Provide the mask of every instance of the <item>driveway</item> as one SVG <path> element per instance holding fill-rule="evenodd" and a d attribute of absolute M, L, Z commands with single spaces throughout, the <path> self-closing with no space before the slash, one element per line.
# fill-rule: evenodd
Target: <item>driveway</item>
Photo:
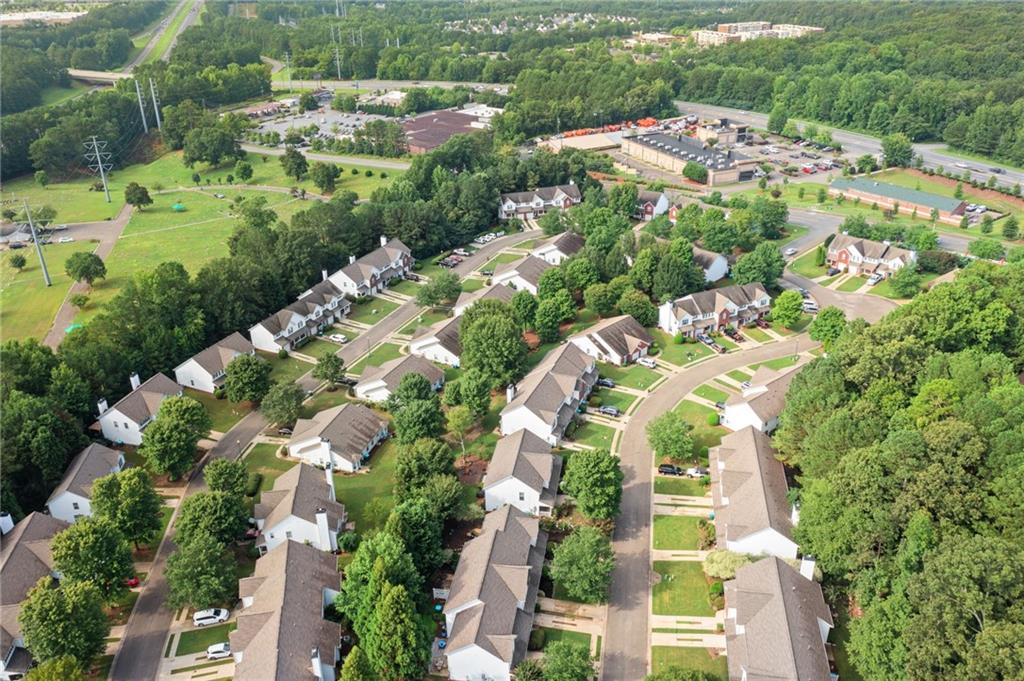
<path fill-rule="evenodd" d="M 606 681 L 637 681 L 648 673 L 650 643 L 649 632 L 651 573 L 651 514 L 653 453 L 646 440 L 645 427 L 652 419 L 669 410 L 696 387 L 722 373 L 754 363 L 808 350 L 816 346 L 804 333 L 789 340 L 721 355 L 676 373 L 645 399 L 633 413 L 620 442 L 619 450 L 624 474 L 622 505 L 613 537 L 613 546 L 617 561 L 611 585 L 602 678 Z"/>

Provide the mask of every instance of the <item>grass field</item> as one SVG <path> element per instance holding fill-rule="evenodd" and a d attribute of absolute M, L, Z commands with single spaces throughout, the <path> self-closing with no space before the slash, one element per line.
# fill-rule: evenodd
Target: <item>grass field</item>
<path fill-rule="evenodd" d="M 293 382 L 313 368 L 313 364 L 291 357 L 287 357 L 283 359 L 279 358 L 275 355 L 258 350 L 258 354 L 271 363 L 272 368 L 271 379 L 276 382 Z"/>
<path fill-rule="evenodd" d="M 826 267 L 815 265 L 816 249 L 812 249 L 789 263 L 788 268 L 791 271 L 806 278 L 813 279 L 826 274 Z"/>
<path fill-rule="evenodd" d="M 246 454 L 243 460 L 250 471 L 260 473 L 263 477 L 260 490 L 265 491 L 271 489 L 276 478 L 286 471 L 297 465 L 298 461 L 282 459 L 275 456 L 280 446 L 270 443 L 261 443 L 253 446 L 251 450 Z"/>
<path fill-rule="evenodd" d="M 711 350 L 706 345 L 698 343 L 676 343 L 671 335 L 661 330 L 651 328 L 651 333 L 661 350 L 658 357 L 671 364 L 681 366 L 711 354 Z"/>
<path fill-rule="evenodd" d="M 203 652 L 212 644 L 223 642 L 227 642 L 229 633 L 237 627 L 237 623 L 231 622 L 218 625 L 183 631 L 179 637 L 175 652 L 176 656 L 192 654 Z"/>
<path fill-rule="evenodd" d="M 41 340 L 46 335 L 58 310 L 73 282 L 64 272 L 64 263 L 71 254 L 82 251 L 91 252 L 97 245 L 86 241 L 78 241 L 68 244 L 48 244 L 42 248 L 53 285 L 47 287 L 43 281 L 40 263 L 34 248 L 25 248 L 3 254 L 0 260 L 0 330 L 3 340 L 18 338 L 34 337 Z M 9 259 L 13 253 L 19 253 L 26 258 L 26 266 L 21 272 L 10 266 Z"/>
<path fill-rule="evenodd" d="M 322 357 L 336 353 L 342 346 L 336 343 L 319 338 L 315 338 L 303 344 L 297 351 L 298 352 L 318 359 Z"/>
<path fill-rule="evenodd" d="M 697 550 L 699 545 L 698 523 L 700 518 L 688 516 L 674 516 L 654 515 L 653 522 L 654 549 L 675 550 Z"/>
<path fill-rule="evenodd" d="M 247 403 L 233 403 L 226 399 L 217 399 L 211 394 L 185 387 L 185 394 L 200 402 L 206 409 L 213 423 L 212 429 L 222 433 L 227 431 L 240 420 L 251 411 L 251 405 Z"/>
<path fill-rule="evenodd" d="M 891 169 L 873 176 L 874 179 L 896 185 L 948 197 L 954 197 L 955 184 L 947 184 L 948 180 L 944 178 L 932 177 L 921 177 L 909 170 L 903 169 Z M 970 203 L 980 203 L 986 205 L 989 209 L 1004 213 L 1016 214 L 1020 220 L 1024 216 L 1024 212 L 1019 203 L 1008 198 L 1001 198 L 987 195 L 971 187 L 969 183 L 965 183 L 963 187 L 963 197 Z"/>
<path fill-rule="evenodd" d="M 392 343 L 383 343 L 377 347 L 368 354 L 348 368 L 348 373 L 355 374 L 361 374 L 367 366 L 378 367 L 386 362 L 401 357 L 400 346 Z"/>
<path fill-rule="evenodd" d="M 300 418 L 311 418 L 319 412 L 339 405 L 350 401 L 347 391 L 340 387 L 332 391 L 323 390 L 318 393 L 300 408 Z"/>
<path fill-rule="evenodd" d="M 573 436 L 573 441 L 579 444 L 588 445 L 600 449 L 604 449 L 611 450 L 613 440 L 615 433 L 615 429 L 605 425 L 589 421 L 583 423 L 578 427 Z"/>
<path fill-rule="evenodd" d="M 410 322 L 400 329 L 399 334 L 413 335 L 419 327 L 428 327 L 449 317 L 448 310 L 432 310 L 423 310 L 421 314 L 411 320 Z"/>
<path fill-rule="evenodd" d="M 612 406 L 618 408 L 621 412 L 625 412 L 636 400 L 636 396 L 621 391 L 606 389 L 599 389 L 594 395 L 600 398 L 601 406 Z"/>
<path fill-rule="evenodd" d="M 722 426 L 712 426 L 708 424 L 708 416 L 716 414 L 714 409 L 689 400 L 683 400 L 675 410 L 694 428 L 691 432 L 696 456 L 700 455 L 702 460 L 707 458 L 703 454 L 704 448 L 716 446 L 720 443 L 721 439 L 728 431 Z"/>
<path fill-rule="evenodd" d="M 590 649 L 591 635 L 585 632 L 571 631 L 541 627 L 545 633 L 545 649 L 552 644 L 556 642 L 563 641 L 586 648 L 589 652 Z"/>
<path fill-rule="evenodd" d="M 714 402 L 723 402 L 728 399 L 729 395 L 723 391 L 705 384 L 700 386 L 694 390 L 694 394 L 704 399 Z"/>
<path fill-rule="evenodd" d="M 775 340 L 762 330 L 755 326 L 743 328 L 741 332 L 743 334 L 758 342 L 765 343 Z"/>
<path fill-rule="evenodd" d="M 398 308 L 398 304 L 389 300 L 372 297 L 360 302 L 353 303 L 351 311 L 347 318 L 348 320 L 372 326 Z"/>
<path fill-rule="evenodd" d="M 654 561 L 653 568 L 663 579 L 652 588 L 652 597 L 653 615 L 680 615 L 713 616 L 714 612 L 709 603 L 707 582 L 699 562 L 684 562 Z"/>
<path fill-rule="evenodd" d="M 63 103 L 81 95 L 88 91 L 92 86 L 78 81 L 71 80 L 68 87 L 52 86 L 43 89 L 41 94 L 42 98 L 39 106 L 52 106 Z"/>
<path fill-rule="evenodd" d="M 403 280 L 395 284 L 390 286 L 389 290 L 402 294 L 410 296 L 416 296 L 416 295 L 420 289 L 421 285 L 409 280 Z"/>
<path fill-rule="evenodd" d="M 673 667 L 704 672 L 718 681 L 727 681 L 728 675 L 726 656 L 711 657 L 707 649 L 694 647 L 679 647 L 655 646 L 651 648 L 652 671 L 656 674 L 666 671 Z M 847 677 L 843 676 L 844 681 Z"/>
<path fill-rule="evenodd" d="M 617 385 L 642 390 L 648 389 L 656 381 L 663 377 L 656 372 L 645 367 L 634 365 L 627 367 L 621 367 L 604 363 L 599 363 L 600 376 L 612 379 Z"/>
<path fill-rule="evenodd" d="M 903 300 L 907 298 L 897 295 L 893 289 L 890 280 L 886 279 L 881 282 L 867 291 L 868 293 L 879 296 L 895 300 Z M 937 273 L 921 273 L 921 285 L 923 289 L 927 283 L 931 282 L 939 276 Z"/>
<path fill-rule="evenodd" d="M 654 490 L 656 494 L 662 494 L 686 496 L 695 496 L 700 497 L 705 496 L 706 488 L 697 480 L 682 477 L 666 476 L 659 475 L 654 478 Z"/>
<path fill-rule="evenodd" d="M 334 479 L 337 500 L 345 505 L 350 518 L 355 522 L 357 531 L 363 534 L 382 525 L 386 520 L 387 514 L 394 505 L 395 500 L 392 492 L 394 484 L 394 474 L 397 457 L 397 445 L 392 439 L 375 449 L 364 468 L 364 472 L 353 474 L 335 474 Z M 372 508 L 366 508 L 374 501 L 380 508 L 385 509 L 385 513 L 374 513 Z"/>
<path fill-rule="evenodd" d="M 500 253 L 495 257 L 493 258 L 480 268 L 480 271 L 495 271 L 498 266 L 504 264 L 514 262 L 523 258 L 524 256 L 520 254 L 510 253 Z"/>
<path fill-rule="evenodd" d="M 750 380 L 751 376 L 749 374 L 739 370 L 728 371 L 726 375 L 736 381 L 741 383 Z"/>
<path fill-rule="evenodd" d="M 787 355 L 782 357 L 777 358 L 760 363 L 750 365 L 749 369 L 756 371 L 756 369 L 762 366 L 766 366 L 771 369 L 778 371 L 794 366 L 799 360 L 799 356 L 795 355 Z"/>
<path fill-rule="evenodd" d="M 860 276 L 851 276 L 838 286 L 836 290 L 840 292 L 849 293 L 857 291 L 865 285 L 866 279 Z"/>
<path fill-rule="evenodd" d="M 475 278 L 467 278 L 461 281 L 462 286 L 461 291 L 467 293 L 471 293 L 480 290 L 485 286 L 485 282 L 483 279 Z"/>

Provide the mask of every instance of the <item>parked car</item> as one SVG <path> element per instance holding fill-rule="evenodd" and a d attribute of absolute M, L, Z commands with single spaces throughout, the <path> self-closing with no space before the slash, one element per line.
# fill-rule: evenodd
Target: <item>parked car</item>
<path fill-rule="evenodd" d="M 636 362 L 640 365 L 652 369 L 656 368 L 657 364 L 655 360 L 649 357 L 639 357 Z"/>
<path fill-rule="evenodd" d="M 709 346 L 714 346 L 715 344 L 714 340 L 709 336 L 702 333 L 695 335 L 699 341 Z"/>
<path fill-rule="evenodd" d="M 710 347 L 714 351 L 719 354 L 724 354 L 728 351 L 725 347 L 716 343 L 712 343 Z"/>
<path fill-rule="evenodd" d="M 803 312 L 811 314 L 816 314 L 819 312 L 819 308 L 817 304 L 811 301 L 805 301 L 803 308 Z"/>
<path fill-rule="evenodd" d="M 193 624 L 197 627 L 201 627 L 224 622 L 228 619 L 230 614 L 227 609 L 219 608 L 210 608 L 212 609 L 201 610 L 194 613 L 193 618 Z"/>
<path fill-rule="evenodd" d="M 70 243 L 74 241 L 73 237 L 64 236 L 66 237 L 60 237 L 57 241 L 57 243 Z"/>
<path fill-rule="evenodd" d="M 675 465 L 669 464 L 661 464 L 658 468 L 658 473 L 664 475 L 678 475 L 681 473 L 681 469 Z"/>
<path fill-rule="evenodd" d="M 277 434 L 284 436 L 289 436 L 293 434 L 293 429 L 286 427 L 282 427 L 277 429 Z"/>
<path fill-rule="evenodd" d="M 705 476 L 709 474 L 708 468 L 696 467 L 690 467 L 685 470 L 684 473 L 687 477 L 692 478 L 698 479 Z"/>
<path fill-rule="evenodd" d="M 771 328 L 770 323 L 766 320 L 761 318 L 755 319 L 755 323 L 758 328 L 765 329 Z"/>
<path fill-rule="evenodd" d="M 727 327 L 724 331 L 725 335 L 729 336 L 732 339 L 737 342 L 744 342 L 745 338 L 737 331 L 731 327 Z"/>
<path fill-rule="evenodd" d="M 358 380 L 353 378 L 347 377 L 340 377 L 336 382 L 342 385 L 352 386 L 359 382 Z"/>
<path fill-rule="evenodd" d="M 726 405 L 726 402 L 722 401 L 717 401 L 719 402 L 715 402 L 715 408 L 721 411 L 725 409 Z"/>
<path fill-rule="evenodd" d="M 470 255 L 465 249 L 459 248 L 453 251 L 454 254 L 460 256 L 465 257 Z"/>
<path fill-rule="evenodd" d="M 481 269 L 480 274 L 484 276 L 492 276 L 494 272 L 492 271 L 494 270 L 486 270 L 482 270 Z"/>
<path fill-rule="evenodd" d="M 140 582 L 138 576 L 133 576 L 128 578 L 124 581 L 124 585 L 129 588 L 134 588 L 139 586 Z"/>
<path fill-rule="evenodd" d="M 829 267 L 826 271 L 826 275 L 829 276 L 834 276 L 840 273 L 840 269 L 833 267 Z"/>
<path fill-rule="evenodd" d="M 784 254 L 784 255 L 789 256 L 797 255 L 795 254 L 798 252 L 796 248 L 790 247 L 785 249 Z"/>
<path fill-rule="evenodd" d="M 328 338 L 332 341 L 343 344 L 348 342 L 349 339 L 343 334 L 331 334 Z"/>
<path fill-rule="evenodd" d="M 614 388 L 615 384 L 613 380 L 608 378 L 603 377 L 599 377 L 596 384 L 602 387 L 610 388 Z"/>
<path fill-rule="evenodd" d="M 619 409 L 613 406 L 602 406 L 597 410 L 600 414 L 612 417 L 619 417 L 620 413 Z"/>
<path fill-rule="evenodd" d="M 226 642 L 210 645 L 207 649 L 207 659 L 214 660 L 224 659 L 231 656 L 230 644 Z"/>
<path fill-rule="evenodd" d="M 874 286 L 881 282 L 883 278 L 881 274 L 875 273 L 869 277 L 867 282 L 869 286 Z"/>
<path fill-rule="evenodd" d="M 740 387 L 745 390 L 751 387 L 751 382 L 748 380 L 740 383 Z"/>
<path fill-rule="evenodd" d="M 806 300 L 810 298 L 810 294 L 808 290 L 804 288 L 798 288 L 797 290 L 800 294 L 802 298 Z"/>

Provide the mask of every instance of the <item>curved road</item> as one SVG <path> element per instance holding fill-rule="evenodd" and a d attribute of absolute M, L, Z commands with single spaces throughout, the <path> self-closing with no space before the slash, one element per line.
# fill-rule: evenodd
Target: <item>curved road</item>
<path fill-rule="evenodd" d="M 407 170 L 410 166 L 410 162 L 384 159 L 328 154 L 314 152 L 307 149 L 298 149 L 302 154 L 311 160 L 322 161 L 334 163 L 346 163 L 398 170 Z M 263 155 L 276 156 L 281 156 L 286 152 L 279 148 L 270 148 L 242 142 L 241 147 L 244 151 Z"/>

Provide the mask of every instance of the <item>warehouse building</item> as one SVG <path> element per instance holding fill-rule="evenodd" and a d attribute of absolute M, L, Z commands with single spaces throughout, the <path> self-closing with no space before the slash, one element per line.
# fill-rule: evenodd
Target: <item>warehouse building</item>
<path fill-rule="evenodd" d="M 887 210 L 898 209 L 899 213 L 918 216 L 923 219 L 928 219 L 933 209 L 938 211 L 938 220 L 947 224 L 958 225 L 966 210 L 966 201 L 934 194 L 873 180 L 867 176 L 856 178 L 838 178 L 831 183 L 829 190 L 831 196 L 843 196 L 846 200 L 860 199 L 862 203 L 877 204 L 879 208 Z"/>
<path fill-rule="evenodd" d="M 716 186 L 728 183 L 750 180 L 758 164 L 756 160 L 732 150 L 720 150 L 701 141 L 684 135 L 675 135 L 664 133 L 654 133 L 623 138 L 621 150 L 624 154 L 680 175 L 688 162 L 694 162 L 708 169 L 707 186 Z"/>

